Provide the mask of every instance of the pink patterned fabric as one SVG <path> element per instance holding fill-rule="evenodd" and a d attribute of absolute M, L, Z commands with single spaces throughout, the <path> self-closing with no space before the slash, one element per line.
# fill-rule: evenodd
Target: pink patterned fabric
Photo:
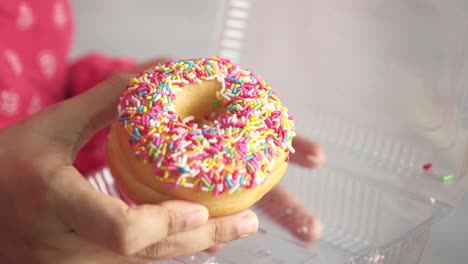
<path fill-rule="evenodd" d="M 68 57 L 73 39 L 73 15 L 69 0 L 0 0 L 0 129 L 13 124 L 33 114 L 50 105 L 80 93 L 94 86 L 116 72 L 131 66 L 133 62 L 127 59 L 111 59 L 99 54 L 90 54 L 70 64 Z M 75 164 L 82 173 L 89 173 L 100 168 L 105 164 L 104 151 L 105 132 L 100 132 L 83 148 L 78 157 Z"/>

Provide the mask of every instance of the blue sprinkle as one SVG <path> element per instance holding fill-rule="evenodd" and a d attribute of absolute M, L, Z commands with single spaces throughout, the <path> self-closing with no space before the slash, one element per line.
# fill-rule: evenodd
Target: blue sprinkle
<path fill-rule="evenodd" d="M 163 113 L 164 112 L 168 112 L 168 109 L 166 108 L 162 108 Z"/>
<path fill-rule="evenodd" d="M 169 143 L 168 147 L 171 151 L 173 148 L 173 143 Z"/>
<path fill-rule="evenodd" d="M 154 99 L 159 95 L 155 93 L 155 94 L 152 95 L 152 99 Z"/>
<path fill-rule="evenodd" d="M 135 135 L 138 137 L 141 137 L 140 130 L 139 132 L 138 128 L 134 128 Z"/>
<path fill-rule="evenodd" d="M 192 69 L 193 65 L 193 63 L 188 61 L 185 63 L 189 64 L 189 69 Z"/>
<path fill-rule="evenodd" d="M 268 96 L 272 96 L 272 91 L 269 91 L 268 94 Z"/>
<path fill-rule="evenodd" d="M 265 147 L 264 152 L 266 154 L 268 154 L 269 148 L 267 147 Z"/>
<path fill-rule="evenodd" d="M 226 78 L 231 81 L 238 83 L 242 85 L 243 83 L 243 82 L 237 79 L 233 78 L 229 76 L 226 77 Z"/>
<path fill-rule="evenodd" d="M 138 94 L 141 96 L 143 96 L 147 94 L 149 92 L 145 91 L 143 91 Z"/>
<path fill-rule="evenodd" d="M 244 180 L 245 180 L 244 176 L 242 175 L 239 180 L 239 184 L 242 185 L 244 184 Z"/>
<path fill-rule="evenodd" d="M 226 181 L 230 188 L 233 188 L 234 186 L 232 182 L 230 177 L 226 177 Z"/>
<path fill-rule="evenodd" d="M 138 112 L 142 112 L 142 111 L 144 107 L 143 105 L 140 105 L 137 110 Z"/>
<path fill-rule="evenodd" d="M 152 114 L 148 115 L 150 116 L 150 119 L 155 119 L 155 116 Z"/>
<path fill-rule="evenodd" d="M 237 92 L 238 88 L 236 87 L 234 87 L 232 91 L 233 95 L 234 94 Z"/>
<path fill-rule="evenodd" d="M 249 160 L 253 159 L 254 156 L 252 155 L 248 156 L 244 159 L 247 161 L 251 161 Z"/>
<path fill-rule="evenodd" d="M 134 143 L 138 141 L 138 139 L 132 136 L 130 137 L 130 141 L 132 141 Z"/>
<path fill-rule="evenodd" d="M 189 171 L 187 167 L 185 166 L 181 167 L 178 167 L 178 170 L 182 173 L 187 173 Z"/>

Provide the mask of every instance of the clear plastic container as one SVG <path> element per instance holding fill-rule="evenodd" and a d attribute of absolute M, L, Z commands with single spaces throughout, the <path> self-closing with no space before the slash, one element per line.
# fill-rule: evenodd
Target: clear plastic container
<path fill-rule="evenodd" d="M 227 0 L 219 17 L 219 53 L 261 74 L 275 90 L 296 118 L 299 131 L 321 143 L 328 150 L 328 162 L 322 170 L 310 171 L 291 166 L 281 183 L 297 195 L 312 212 L 319 216 L 324 224 L 324 236 L 319 242 L 302 244 L 261 214 L 261 229 L 256 235 L 230 243 L 216 256 L 209 256 L 203 253 L 176 259 L 173 263 L 288 263 L 340 264 L 347 263 L 380 263 L 415 264 L 420 262 L 432 224 L 458 204 L 467 189 L 468 151 L 468 63 L 468 2 L 464 0 L 437 1 L 433 0 L 296 0 L 290 1 L 268 0 Z M 112 179 L 106 170 L 90 180 L 100 189 L 116 196 Z M 451 174 L 455 180 L 447 184 L 441 178 Z M 421 167 L 430 162 L 433 166 L 428 172 Z"/>

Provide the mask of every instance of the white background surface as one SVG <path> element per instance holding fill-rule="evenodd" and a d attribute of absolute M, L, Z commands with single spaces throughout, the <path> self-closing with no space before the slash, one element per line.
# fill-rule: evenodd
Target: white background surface
<path fill-rule="evenodd" d="M 102 51 L 109 55 L 133 57 L 142 60 L 162 55 L 169 55 L 177 58 L 190 57 L 204 57 L 216 54 L 210 54 L 215 49 L 216 37 L 212 33 L 220 1 L 210 0 L 197 1 L 183 0 L 169 1 L 141 0 L 132 2 L 121 0 L 74 0 L 77 28 L 76 43 L 73 52 L 74 57 L 92 50 Z M 455 210 L 453 214 L 434 226 L 432 234 L 423 258 L 423 264 L 456 263 L 468 263 L 468 199 L 465 200 L 461 207 Z"/>

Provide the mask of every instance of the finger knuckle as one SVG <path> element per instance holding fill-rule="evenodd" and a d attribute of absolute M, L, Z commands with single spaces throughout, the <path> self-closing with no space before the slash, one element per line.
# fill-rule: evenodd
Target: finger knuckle
<path fill-rule="evenodd" d="M 183 230 L 185 221 L 184 222 L 184 218 L 181 214 L 181 213 L 174 210 L 172 210 L 163 206 L 162 206 L 158 208 L 159 219 L 164 219 L 166 227 L 167 227 L 166 232 L 164 235 L 166 236 L 177 233 L 178 231 Z"/>
<path fill-rule="evenodd" d="M 134 231 L 134 226 L 131 214 L 125 211 L 118 213 L 111 225 L 112 231 L 114 235 L 113 242 L 114 240 L 116 251 L 119 253 L 126 256 L 131 255 L 135 253 L 135 249 L 134 247 L 136 239 L 136 235 Z"/>
<path fill-rule="evenodd" d="M 169 237 L 154 245 L 148 247 L 143 250 L 142 251 L 139 255 L 141 255 L 145 257 L 146 258 L 152 258 L 154 259 L 165 258 L 173 256 L 177 246 L 176 247 L 176 242 L 174 238 L 173 237 Z"/>
<path fill-rule="evenodd" d="M 184 221 L 181 221 L 181 217 L 180 215 L 170 211 L 171 210 L 164 210 L 164 211 L 166 215 L 168 231 L 168 234 L 166 235 L 173 234 L 174 234 L 178 232 L 178 230 L 181 230 Z"/>
<path fill-rule="evenodd" d="M 229 238 L 229 234 L 232 232 L 229 232 L 227 227 L 224 227 L 223 223 L 220 221 L 216 220 L 212 222 L 210 230 L 210 241 L 211 245 L 208 246 L 210 246 L 219 244 L 225 242 L 230 239 Z"/>

